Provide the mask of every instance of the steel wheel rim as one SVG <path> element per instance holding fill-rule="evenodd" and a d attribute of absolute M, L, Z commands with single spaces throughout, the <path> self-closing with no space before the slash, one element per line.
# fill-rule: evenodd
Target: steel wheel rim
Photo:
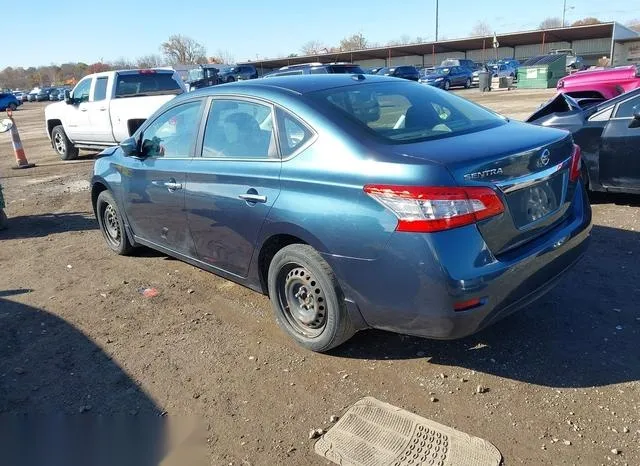
<path fill-rule="evenodd" d="M 325 293 L 318 281 L 306 267 L 293 263 L 287 265 L 280 270 L 277 281 L 277 291 L 279 304 L 290 327 L 296 332 L 308 338 L 316 338 L 324 332 L 327 322 L 327 303 Z"/>
<path fill-rule="evenodd" d="M 56 151 L 60 154 L 64 154 L 66 149 L 66 144 L 62 136 L 58 131 L 54 136 L 54 145 L 56 149 Z"/>
<path fill-rule="evenodd" d="M 106 234 L 107 240 L 114 246 L 119 246 L 121 238 L 120 224 L 119 224 L 117 211 L 115 209 L 111 204 L 107 204 L 104 210 L 103 215 L 103 229 Z"/>

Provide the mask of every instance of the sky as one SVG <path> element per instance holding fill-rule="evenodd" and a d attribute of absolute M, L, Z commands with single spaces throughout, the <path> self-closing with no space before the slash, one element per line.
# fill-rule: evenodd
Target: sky
<path fill-rule="evenodd" d="M 435 0 L 365 0 L 355 1 L 333 0 L 308 1 L 302 0 L 239 1 L 111 0 L 107 2 L 92 2 L 85 0 L 61 0 L 53 5 L 50 1 L 30 0 L 28 11 L 41 13 L 26 17 L 27 11 L 14 9 L 14 14 L 22 16 L 4 39 L 5 48 L 0 53 L 0 69 L 9 66 L 34 66 L 80 61 L 87 63 L 137 57 L 160 52 L 159 45 L 174 33 L 189 36 L 205 46 L 210 57 L 220 50 L 227 52 L 238 61 L 272 58 L 300 52 L 301 45 L 311 40 L 318 40 L 330 46 L 338 44 L 342 37 L 360 32 L 371 42 L 383 43 L 406 36 L 420 36 L 430 40 L 434 38 Z M 535 29 L 545 17 L 562 16 L 563 0 L 522 0 L 510 2 L 495 0 L 440 0 L 439 37 L 449 39 L 467 36 L 477 21 L 485 21 L 498 33 Z M 633 7 L 639 0 L 567 0 L 567 23 L 589 16 L 594 16 L 604 21 L 626 22 L 640 16 L 640 8 Z M 3 8 L 3 15 L 12 8 Z"/>

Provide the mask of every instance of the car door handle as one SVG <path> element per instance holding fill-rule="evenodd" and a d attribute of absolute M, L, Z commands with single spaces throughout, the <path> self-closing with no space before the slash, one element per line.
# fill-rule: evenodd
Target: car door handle
<path fill-rule="evenodd" d="M 106 107 L 102 107 L 98 110 L 102 111 L 106 111 L 107 110 Z"/>
<path fill-rule="evenodd" d="M 247 201 L 245 202 L 254 203 L 266 203 L 267 201 L 267 197 L 263 195 L 246 193 L 248 194 L 244 194 L 237 196 L 241 199 Z"/>
<path fill-rule="evenodd" d="M 85 112 L 89 109 L 86 108 L 80 108 L 80 111 Z"/>
<path fill-rule="evenodd" d="M 182 184 L 177 182 L 174 181 L 176 180 L 163 181 L 157 180 L 155 180 L 150 183 L 155 186 L 162 187 L 166 187 L 169 191 L 173 191 L 182 189 Z"/>

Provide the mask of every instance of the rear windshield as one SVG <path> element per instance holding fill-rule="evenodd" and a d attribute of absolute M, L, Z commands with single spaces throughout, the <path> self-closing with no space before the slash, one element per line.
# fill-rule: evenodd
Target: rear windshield
<path fill-rule="evenodd" d="M 166 94 L 179 94 L 183 92 L 178 83 L 173 77 L 173 73 L 157 73 L 153 72 L 151 73 L 121 74 L 117 76 L 117 82 L 115 96 L 116 98 Z"/>
<path fill-rule="evenodd" d="M 331 65 L 328 67 L 331 71 L 331 73 L 338 74 L 363 74 L 364 72 L 359 65 Z"/>
<path fill-rule="evenodd" d="M 339 117 L 344 117 L 388 142 L 409 143 L 448 137 L 475 132 L 499 126 L 505 123 L 505 119 L 486 109 L 459 97 L 416 83 L 402 83 L 392 82 L 355 85 L 314 92 L 309 95 L 314 101 Z"/>

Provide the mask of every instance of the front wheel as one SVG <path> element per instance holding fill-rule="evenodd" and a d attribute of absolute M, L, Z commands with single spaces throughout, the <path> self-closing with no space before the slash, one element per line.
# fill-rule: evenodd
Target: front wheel
<path fill-rule="evenodd" d="M 72 160 L 78 157 L 79 151 L 68 138 L 62 125 L 58 125 L 53 128 L 51 135 L 52 144 L 54 149 L 62 160 Z"/>
<path fill-rule="evenodd" d="M 447 80 L 445 80 L 443 86 L 444 90 L 448 91 L 450 88 L 450 82 Z"/>
<path fill-rule="evenodd" d="M 96 202 L 96 208 L 95 210 L 100 229 L 109 247 L 115 252 L 120 255 L 130 255 L 134 248 L 127 236 L 125 229 L 123 220 L 116 203 L 111 193 L 105 190 L 100 193 Z"/>
<path fill-rule="evenodd" d="M 465 83 L 465 89 L 469 89 L 470 88 L 472 83 L 471 80 L 472 79 L 467 79 Z"/>
<path fill-rule="evenodd" d="M 12 111 L 12 112 L 16 110 L 17 109 L 17 105 L 15 103 L 11 103 L 8 105 L 8 109 Z"/>
<path fill-rule="evenodd" d="M 355 332 L 345 304 L 343 294 L 336 278 L 329 265 L 314 248 L 308 245 L 294 244 L 285 247 L 276 253 L 270 264 L 268 274 L 268 290 L 278 325 L 301 346 L 316 352 L 325 352 L 348 340 Z"/>

